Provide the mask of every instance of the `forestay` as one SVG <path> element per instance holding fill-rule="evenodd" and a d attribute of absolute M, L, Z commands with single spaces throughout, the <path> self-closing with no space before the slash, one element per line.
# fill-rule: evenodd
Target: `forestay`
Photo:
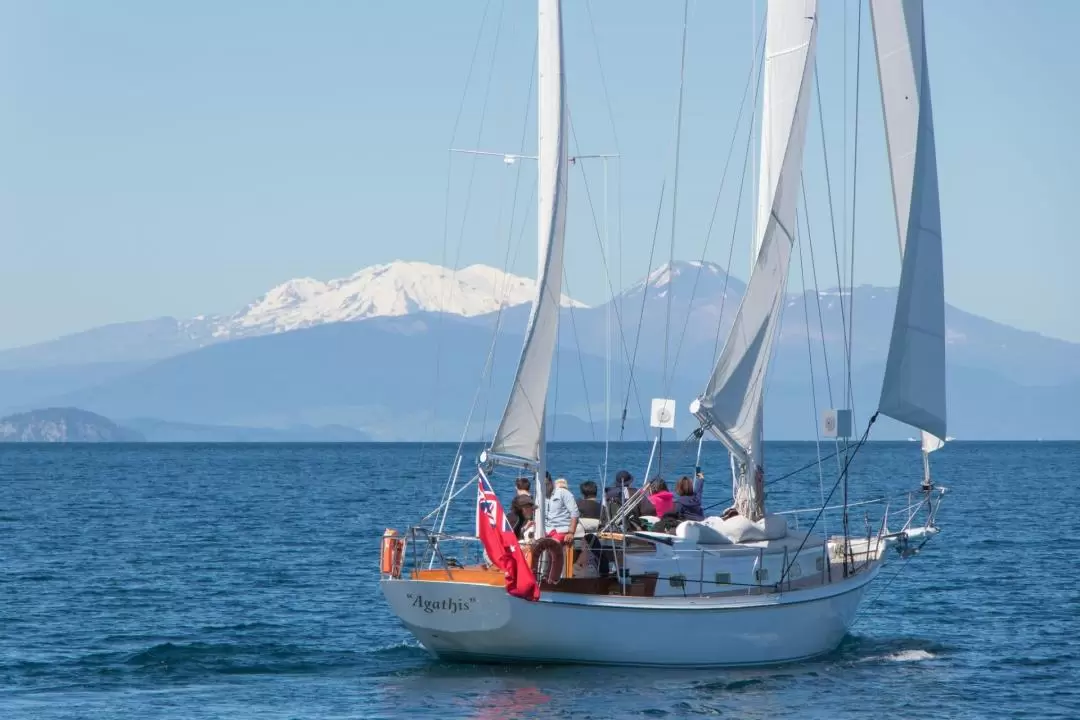
<path fill-rule="evenodd" d="M 540 458 L 543 420 L 558 327 L 563 269 L 567 168 L 567 147 L 564 133 L 565 117 L 560 0 L 540 0 L 538 31 L 539 98 L 538 103 L 538 268 L 537 289 L 511 394 L 491 447 L 493 453 L 536 463 Z"/>
<path fill-rule="evenodd" d="M 871 13 L 881 90 L 902 264 L 895 316 L 879 407 L 884 414 L 939 438 L 946 438 L 944 282 L 939 198 L 929 77 L 926 57 L 922 1 L 918 0 L 871 0 Z M 924 448 L 930 443 L 924 436 Z"/>
<path fill-rule="evenodd" d="M 691 412 L 723 442 L 742 464 L 741 478 L 736 480 L 736 506 L 741 514 L 757 521 L 764 513 L 759 471 L 764 467 L 762 440 L 762 406 L 765 381 L 785 291 L 790 255 L 794 240 L 795 214 L 801 171 L 817 22 L 815 0 L 770 0 L 768 4 L 764 70 L 757 236 L 753 246 L 756 259 L 746 292 L 726 343 L 703 395 L 691 405 Z"/>

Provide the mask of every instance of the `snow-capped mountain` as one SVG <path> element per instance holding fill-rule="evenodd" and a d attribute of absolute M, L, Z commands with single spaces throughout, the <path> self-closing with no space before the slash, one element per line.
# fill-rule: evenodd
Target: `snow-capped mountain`
<path fill-rule="evenodd" d="M 428 263 L 400 261 L 365 268 L 350 276 L 325 282 L 309 278 L 293 279 L 274 288 L 239 312 L 229 316 L 194 319 L 200 325 L 208 322 L 213 337 L 217 340 L 289 331 L 327 323 L 406 315 L 415 312 L 440 312 L 469 317 L 495 312 L 502 306 L 513 306 L 531 303 L 536 281 L 483 265 L 473 265 L 456 271 Z M 564 295 L 561 302 L 564 307 L 586 307 Z"/>

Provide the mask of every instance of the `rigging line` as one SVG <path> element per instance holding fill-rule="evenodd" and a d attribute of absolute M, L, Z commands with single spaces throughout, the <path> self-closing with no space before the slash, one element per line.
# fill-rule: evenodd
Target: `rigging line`
<path fill-rule="evenodd" d="M 852 629 L 864 616 L 864 611 L 873 605 L 884 593 L 891 585 L 904 571 L 908 566 L 914 555 L 903 559 L 901 564 L 897 570 L 873 596 L 857 610 L 855 619 L 852 624 Z M 920 544 L 919 548 L 926 544 L 927 540 Z"/>
<path fill-rule="evenodd" d="M 615 147 L 616 154 L 619 154 L 619 143 L 605 74 L 603 68 L 595 26 L 591 10 L 591 2 L 586 0 L 585 6 L 600 76 L 601 86 L 608 113 L 609 124 L 610 124 Z"/>
<path fill-rule="evenodd" d="M 840 278 L 840 264 L 846 265 L 846 248 L 848 213 L 847 202 L 848 196 L 847 192 L 848 146 L 848 106 L 848 48 L 849 44 L 848 21 L 849 11 L 848 4 L 845 0 L 842 17 L 843 21 L 843 97 L 842 120 L 843 143 L 842 174 L 841 172 L 843 210 L 841 221 L 841 234 L 844 244 L 845 262 L 841 264 L 841 255 L 836 254 L 838 286 L 842 296 L 843 284 Z M 845 332 L 845 345 L 846 343 L 846 330 Z"/>
<path fill-rule="evenodd" d="M 670 339 L 670 329 L 675 276 L 674 270 L 677 212 L 678 189 L 685 77 L 685 66 L 688 24 L 689 0 L 684 0 L 684 21 L 682 35 L 678 99 L 675 128 L 674 166 L 670 241 L 669 245 L 668 286 L 666 301 L 666 316 L 664 330 L 663 363 L 664 373 L 664 398 L 669 396 L 673 371 L 669 365 Z M 659 432 L 661 438 L 663 433 L 661 428 Z"/>
<path fill-rule="evenodd" d="M 719 344 L 722 332 L 724 312 L 731 278 L 731 267 L 735 245 L 738 234 L 738 220 L 742 205 L 753 137 L 752 128 L 756 111 L 756 94 L 755 96 L 755 108 L 751 117 L 751 132 L 748 132 L 739 187 L 737 194 L 735 220 L 733 224 L 731 238 L 725 271 L 725 277 L 722 297 L 714 342 L 712 365 L 716 366 L 720 346 Z M 753 217 L 750 224 L 753 225 Z"/>
<path fill-rule="evenodd" d="M 452 128 L 450 146 L 454 146 L 460 121 L 466 100 L 486 21 L 492 0 L 488 0 L 485 5 L 480 25 L 470 59 L 464 87 Z M 453 152 L 447 151 L 447 169 L 444 206 L 443 238 L 440 265 L 445 268 L 447 263 L 447 248 L 449 240 L 449 210 L 452 182 Z M 438 321 L 435 358 L 436 362 L 433 398 L 433 413 L 437 413 L 441 360 L 441 342 L 442 316 L 445 310 L 445 301 L 440 306 L 440 317 Z M 425 439 L 420 448 L 418 464 L 422 469 L 424 456 L 432 419 L 429 416 L 424 433 Z"/>
<path fill-rule="evenodd" d="M 501 224 L 505 205 L 504 199 L 508 184 L 504 175 L 501 179 L 502 190 L 496 222 L 495 238 L 497 243 L 502 234 Z M 498 322 L 506 302 L 506 295 L 508 291 L 507 279 L 504 275 L 502 288 L 497 287 L 493 288 L 496 302 L 497 300 L 496 322 Z M 486 425 L 491 396 L 487 391 L 484 395 L 484 403 L 481 426 L 480 442 L 486 435 Z M 513 216 L 511 211 L 510 225 L 511 230 L 507 239 L 507 246 L 503 266 L 504 274 L 508 272 L 508 265 L 512 246 L 512 234 Z M 494 375 L 494 355 L 491 370 L 487 375 L 488 385 L 489 392 L 493 385 Z M 516 204 L 516 195 L 517 185 L 520 180 L 520 166 L 517 179 L 515 183 L 513 200 Z"/>
<path fill-rule="evenodd" d="M 610 314 L 605 313 L 605 362 L 604 455 L 601 475 L 606 478 L 609 462 L 609 446 L 611 438 L 610 428 L 611 414 L 610 400 L 611 396 L 611 344 L 610 340 L 611 324 Z M 603 66 L 590 1 L 586 0 L 585 6 L 597 62 L 601 85 L 614 144 L 616 155 L 621 155 L 613 111 Z M 607 168 L 605 159 L 605 188 L 604 233 L 605 245 L 610 252 L 610 219 L 607 206 Z M 618 212 L 621 212 L 621 161 L 619 166 L 619 187 Z M 621 265 L 621 218 L 620 221 L 620 249 L 619 256 Z M 618 287 L 622 288 L 620 267 Z M 615 304 L 616 298 L 612 297 L 611 304 Z"/>
<path fill-rule="evenodd" d="M 513 242 L 515 218 L 516 218 L 520 185 L 523 169 L 523 163 L 517 163 L 510 215 L 507 231 L 507 246 L 503 266 L 503 286 L 495 323 L 499 323 L 509 295 L 509 280 L 508 276 L 511 266 L 512 250 L 514 260 L 520 247 L 520 236 L 517 245 Z M 536 73 L 530 70 L 521 138 L 519 144 L 521 155 L 525 152 L 529 127 L 528 121 L 533 98 L 533 91 Z M 488 394 L 485 395 L 485 404 L 481 430 L 481 441 L 486 439 L 486 424 L 494 378 L 494 358 L 493 360 L 489 380 Z M 536 68 L 539 38 L 534 41 L 533 55 L 529 65 L 530 69 Z"/>
<path fill-rule="evenodd" d="M 738 128 L 742 118 L 751 83 L 760 53 L 755 49 L 755 60 L 748 73 L 736 118 L 736 125 L 732 135 L 721 175 L 720 185 L 715 198 L 714 205 L 707 229 L 703 248 L 692 288 L 687 312 L 676 351 L 672 369 L 672 376 L 676 373 L 692 310 L 717 215 L 720 199 L 727 180 L 728 172 L 738 134 Z M 760 42 L 763 37 L 765 26 L 763 21 L 758 40 L 762 52 L 764 45 Z M 730 253 L 727 267 L 724 272 L 730 272 Z M 757 95 L 755 91 L 755 101 Z"/>
<path fill-rule="evenodd" d="M 849 315 L 849 326 L 850 330 L 847 345 L 847 386 L 851 409 L 854 415 L 854 397 L 852 385 L 852 363 L 851 359 L 854 330 L 854 319 L 856 235 L 856 208 L 858 183 L 857 181 L 858 163 L 861 56 L 862 27 L 861 23 L 862 11 L 862 2 L 858 4 L 857 24 L 856 31 L 857 35 L 855 103 L 855 123 L 853 135 L 852 220 L 851 228 L 850 267 L 849 287 L 851 292 L 848 311 Z"/>
<path fill-rule="evenodd" d="M 800 171 L 800 180 L 804 210 L 804 222 L 806 226 L 806 235 L 811 265 L 815 300 L 819 325 L 819 331 L 822 348 L 827 390 L 829 402 L 829 407 L 835 407 L 829 362 L 829 355 L 823 319 L 823 313 L 821 305 L 821 294 L 816 267 L 816 263 L 805 188 L 805 183 Z M 833 438 L 833 445 L 839 452 L 839 438 Z M 819 480 L 823 485 L 823 469 L 819 466 Z M 837 451 L 837 470 L 840 471 L 840 460 Z M 831 207 L 831 193 L 830 195 L 830 209 Z"/>
<path fill-rule="evenodd" d="M 845 459 L 845 463 L 839 477 L 833 486 L 822 507 L 809 527 L 806 535 L 779 579 L 778 584 L 783 582 L 816 525 L 820 519 L 837 488 L 846 477 L 851 464 L 859 450 L 866 441 L 870 431 L 879 414 L 875 413 L 869 421 L 865 431 L 850 453 Z M 845 532 L 845 563 L 845 577 L 847 577 L 847 538 Z M 847 516 L 845 499 L 845 509 L 844 516 Z"/>
<path fill-rule="evenodd" d="M 812 424 L 815 430 L 815 448 L 818 459 L 819 490 L 822 502 L 824 505 L 824 485 L 823 472 L 821 466 L 821 444 L 817 417 L 818 409 L 813 357 L 813 345 L 810 335 L 810 326 L 809 305 L 807 297 L 802 237 L 798 230 L 799 226 L 797 213 L 796 218 L 796 232 L 799 237 L 799 268 L 802 288 L 810 377 Z M 828 533 L 827 525 L 823 522 L 823 532 L 827 537 Z M 804 221 L 806 214 L 804 194 Z"/>
<path fill-rule="evenodd" d="M 828 396 L 830 407 L 834 407 L 831 380 L 826 342 L 826 336 L 823 321 L 823 316 L 821 308 L 820 293 L 816 268 L 816 263 L 813 246 L 808 206 L 802 173 L 800 173 L 800 180 L 804 210 L 803 219 L 806 229 L 806 234 L 811 265 L 813 284 L 819 323 L 819 331 L 822 344 Z"/>
<path fill-rule="evenodd" d="M 467 436 L 474 412 L 475 412 L 483 385 L 483 378 L 489 373 L 493 362 L 496 344 L 499 333 L 499 327 L 502 315 L 500 311 L 496 320 L 484 365 L 474 393 L 472 402 L 468 411 L 456 451 L 454 456 L 456 460 L 461 455 Z M 443 493 L 444 499 L 451 492 L 452 482 L 457 473 L 453 472 L 448 478 Z M 447 505 L 445 513 L 450 509 Z"/>
<path fill-rule="evenodd" d="M 569 311 L 571 322 L 571 326 L 574 337 L 574 342 L 577 348 L 578 361 L 582 380 L 585 403 L 589 424 L 592 441 L 595 442 L 595 430 L 588 392 L 588 386 L 585 371 L 582 351 L 576 324 L 576 317 L 573 306 L 571 304 Z M 564 267 L 564 285 L 566 285 L 567 295 L 571 297 L 569 286 L 565 276 L 565 265 Z"/>
<path fill-rule="evenodd" d="M 549 439 L 553 441 L 556 436 L 556 430 L 557 408 L 559 384 L 559 369 L 561 364 L 559 361 L 560 349 L 560 341 L 562 329 L 562 323 L 557 323 L 556 328 L 555 359 L 554 364 L 554 382 L 552 406 L 551 412 L 552 416 L 551 433 L 550 438 L 546 437 L 547 434 L 545 430 L 545 441 L 546 443 Z M 564 283 L 565 281 L 565 266 L 564 268 Z"/>
<path fill-rule="evenodd" d="M 595 236 L 600 247 L 601 260 L 604 270 L 604 276 L 613 301 L 616 296 L 609 269 L 609 265 L 597 219 L 586 171 L 583 163 L 576 163 L 581 169 L 584 189 L 594 228 Z M 634 387 L 635 397 L 644 428 L 645 419 L 633 373 L 633 364 L 623 331 L 623 324 L 619 306 L 616 302 L 613 306 L 619 331 L 620 345 L 624 358 L 631 363 L 629 384 Z M 572 115 L 568 109 L 567 114 L 574 146 L 579 147 Z M 628 405 L 630 392 L 628 386 L 626 404 Z M 638 336 L 640 339 L 640 320 L 639 318 Z M 623 415 L 625 421 L 626 408 L 624 404 Z M 657 226 L 659 222 L 659 211 L 658 209 Z M 656 237 L 654 228 L 654 248 Z M 644 310 L 644 300 L 643 298 L 642 314 Z M 636 359 L 636 343 L 634 356 Z"/>
<path fill-rule="evenodd" d="M 640 343 L 644 313 L 650 284 L 649 279 L 651 277 L 659 228 L 666 188 L 666 178 L 663 179 L 660 190 L 660 198 L 654 223 L 654 227 L 647 272 L 642 288 L 642 295 L 635 337 L 633 354 L 630 359 L 629 374 L 621 417 L 619 440 L 622 441 L 625 428 L 625 421 L 630 398 L 630 389 L 634 382 L 634 374 Z M 648 433 L 640 403 L 640 397 L 637 397 L 639 410 L 642 420 L 644 437 L 647 437 Z"/>
<path fill-rule="evenodd" d="M 860 1 L 858 8 L 856 30 L 857 39 L 856 58 L 855 119 L 853 147 L 852 208 L 851 231 L 851 249 L 849 287 L 851 295 L 849 301 L 849 317 L 848 324 L 849 332 L 846 345 L 847 395 L 850 408 L 854 415 L 854 398 L 852 384 L 852 351 L 854 328 L 854 299 L 855 235 L 856 224 L 855 219 L 857 192 L 858 144 L 861 59 L 862 18 L 862 4 Z M 842 515 L 845 546 L 848 541 L 849 532 L 848 499 L 848 475 L 844 473 L 843 501 L 845 508 Z M 845 552 L 845 575 L 848 560 Z"/>
<path fill-rule="evenodd" d="M 774 479 L 766 480 L 764 484 L 765 487 L 770 487 L 782 481 L 790 478 L 816 466 L 825 461 L 837 455 L 840 451 L 836 451 L 820 458 Z M 719 506 L 727 502 L 727 500 L 712 504 L 704 508 L 706 510 Z"/>
<path fill-rule="evenodd" d="M 625 286 L 623 282 L 623 263 L 624 251 L 622 229 L 623 209 L 622 200 L 622 176 L 621 169 L 622 165 L 621 161 L 616 164 L 617 192 L 616 200 L 618 257 L 617 274 L 617 286 L 621 289 L 617 301 L 613 299 L 616 316 L 621 318 L 624 310 L 625 296 L 621 291 Z M 622 386 L 622 377 L 624 373 L 619 372 L 619 386 Z M 618 331 L 621 335 L 624 330 L 620 324 Z M 622 436 L 620 428 L 620 440 Z"/>
<path fill-rule="evenodd" d="M 604 412 L 605 418 L 603 475 L 606 475 L 609 460 L 610 428 L 610 404 L 612 379 L 611 356 L 611 318 L 606 310 L 605 315 L 605 407 Z M 586 0 L 585 7 L 594 49 L 606 108 L 615 148 L 615 154 L 621 156 L 612 105 L 604 71 L 590 1 Z M 607 169 L 607 161 L 604 160 L 605 185 L 604 208 L 604 245 L 610 252 L 610 219 L 607 202 Z M 621 262 L 621 161 L 618 166 L 619 197 L 617 202 L 620 219 L 619 233 L 620 239 L 620 268 L 617 286 L 622 290 Z M 610 303 L 615 304 L 616 299 L 613 295 Z"/>
<path fill-rule="evenodd" d="M 815 81 L 819 90 L 816 94 L 820 127 L 825 175 L 830 217 L 839 303 L 842 325 L 842 337 L 845 350 L 848 345 L 848 328 L 840 266 L 840 257 L 835 219 L 834 204 L 831 186 L 831 174 L 829 170 L 827 147 L 825 135 L 825 127 L 817 65 L 815 59 Z M 845 179 L 846 186 L 846 166 L 842 175 Z M 830 398 L 831 396 L 831 382 L 830 384 Z"/>
<path fill-rule="evenodd" d="M 839 244 L 835 214 L 835 206 L 831 183 L 831 174 L 829 167 L 821 89 L 817 58 L 815 57 L 814 71 L 817 88 L 817 106 L 827 192 L 837 288 L 837 293 L 840 312 L 842 335 L 842 359 L 845 364 L 847 360 L 848 332 L 846 307 L 841 269 Z M 847 133 L 846 113 L 847 103 L 847 75 L 846 71 L 847 43 L 847 10 L 845 6 L 844 15 L 844 63 L 843 67 L 844 97 L 844 111 L 842 121 L 843 141 L 843 165 L 841 173 L 842 187 L 842 196 L 846 205 L 841 220 L 843 224 L 843 234 L 846 239 Z M 841 446 L 841 438 L 836 438 L 833 445 L 839 450 Z M 839 471 L 842 462 L 837 454 L 837 466 Z M 848 446 L 848 440 L 844 438 L 844 446 Z M 842 371 L 846 377 L 846 365 Z M 848 395 L 844 393 L 844 405 Z M 830 398 L 832 396 L 830 379 Z M 819 304 L 819 317 L 821 313 Z"/>
<path fill-rule="evenodd" d="M 499 16 L 495 28 L 495 34 L 485 87 L 476 137 L 475 146 L 479 147 L 481 144 L 492 80 L 494 73 L 495 61 L 501 36 L 502 23 L 505 7 L 505 0 L 500 6 Z M 466 190 L 465 206 L 463 212 L 454 260 L 454 268 L 456 269 L 459 262 L 472 196 L 471 192 L 475 179 L 478 157 L 474 155 L 470 165 L 470 175 Z M 453 297 L 454 283 L 452 283 L 448 295 L 447 304 Z"/>

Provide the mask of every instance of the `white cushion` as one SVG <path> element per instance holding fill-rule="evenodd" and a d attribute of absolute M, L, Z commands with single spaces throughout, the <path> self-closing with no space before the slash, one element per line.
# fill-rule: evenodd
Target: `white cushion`
<path fill-rule="evenodd" d="M 787 525 L 784 517 L 768 514 L 758 522 L 753 522 L 741 515 L 737 515 L 725 520 L 716 516 L 706 518 L 703 524 L 725 537 L 732 543 L 737 543 L 779 539 L 785 537 L 787 533 Z"/>

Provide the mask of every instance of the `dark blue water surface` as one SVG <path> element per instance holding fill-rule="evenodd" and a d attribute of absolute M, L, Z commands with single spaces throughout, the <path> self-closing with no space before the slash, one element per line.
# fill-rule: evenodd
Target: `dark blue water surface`
<path fill-rule="evenodd" d="M 696 671 L 582 667 L 446 665 L 431 660 L 390 614 L 377 589 L 378 542 L 384 527 L 404 527 L 435 506 L 453 460 L 452 446 L 386 445 L 250 445 L 0 446 L 0 718 L 458 718 L 537 717 L 576 718 L 717 716 L 743 718 L 814 717 L 1080 717 L 1080 543 L 1074 520 L 1080 497 L 1080 444 L 988 444 L 956 442 L 933 456 L 936 480 L 950 488 L 940 517 L 943 533 L 906 565 L 894 558 L 874 587 L 851 635 L 835 653 L 816 661 L 769 669 Z M 867 444 L 852 464 L 852 500 L 895 494 L 917 485 L 922 466 L 916 443 Z M 774 509 L 820 504 L 822 479 L 827 494 L 838 472 L 833 460 L 770 487 L 769 504 Z M 576 482 L 597 476 L 603 446 L 567 443 L 550 449 L 552 470 Z M 769 476 L 776 477 L 817 457 L 814 444 L 780 444 L 769 447 Z M 713 444 L 706 454 L 707 502 L 723 502 L 730 491 L 725 459 Z M 641 653 L 658 644 L 709 642 L 688 627 L 642 626 Z M 611 466 L 643 472 L 649 447 L 631 443 L 613 448 Z M 666 475 L 688 471 L 694 458 L 675 443 L 665 449 Z M 451 526 L 470 527 L 473 493 L 464 493 Z M 865 528 L 862 506 L 852 513 L 853 528 Z"/>

